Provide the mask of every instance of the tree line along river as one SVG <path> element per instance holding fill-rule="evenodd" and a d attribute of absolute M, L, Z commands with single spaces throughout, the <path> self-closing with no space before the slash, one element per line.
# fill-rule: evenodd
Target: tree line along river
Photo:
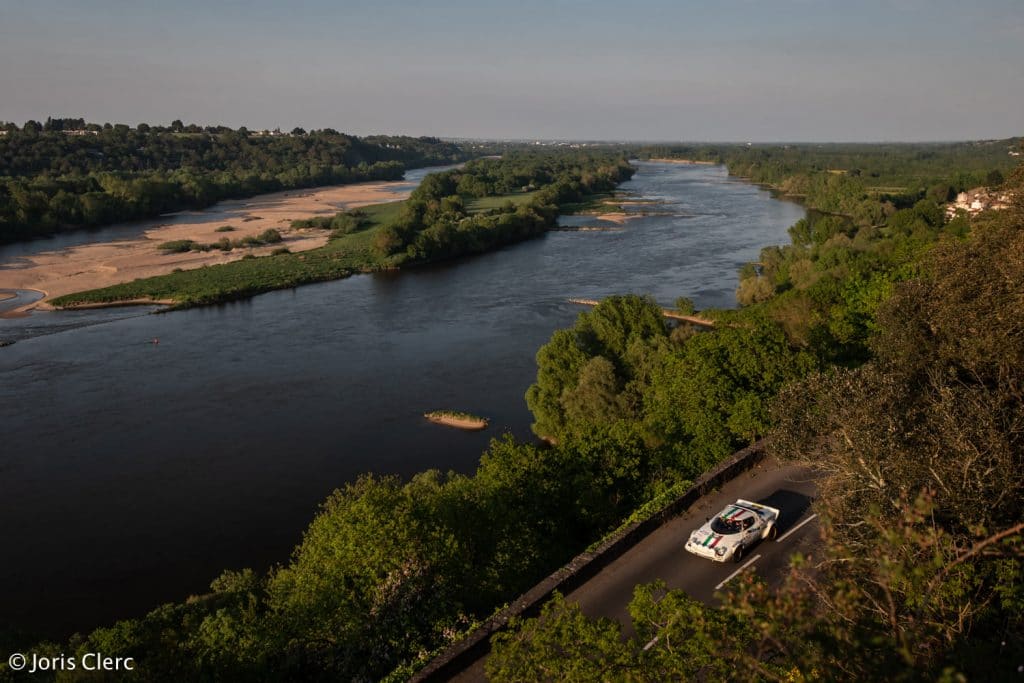
<path fill-rule="evenodd" d="M 0 322 L 0 338 L 20 341 L 0 350 L 0 528 L 6 561 L 0 565 L 0 624 L 55 637 L 145 612 L 159 604 L 204 591 L 223 568 L 265 568 L 286 558 L 328 493 L 365 472 L 408 476 L 429 468 L 470 472 L 491 438 L 505 432 L 531 439 L 524 393 L 536 374 L 534 354 L 556 329 L 571 325 L 580 308 L 566 300 L 626 293 L 650 294 L 667 307 L 679 296 L 690 296 L 699 308 L 733 306 L 738 267 L 757 258 L 762 246 L 788 242 L 786 229 L 804 215 L 802 208 L 728 176 L 722 167 L 640 162 L 638 173 L 620 188 L 651 204 L 627 205 L 627 212 L 648 212 L 608 231 L 561 232 L 456 262 L 391 273 L 381 273 L 264 294 L 248 301 L 157 315 L 125 309 L 41 313 Z M 488 430 L 468 433 L 430 424 L 422 413 L 439 408 L 466 410 L 490 418 Z M 0 248 L 0 267 L 38 249 L 62 246 L 44 242 Z M 565 225 L 599 225 L 594 217 L 564 217 Z M 131 226 L 114 226 L 111 234 L 131 233 Z M 224 206 L 208 209 L 213 221 Z"/>

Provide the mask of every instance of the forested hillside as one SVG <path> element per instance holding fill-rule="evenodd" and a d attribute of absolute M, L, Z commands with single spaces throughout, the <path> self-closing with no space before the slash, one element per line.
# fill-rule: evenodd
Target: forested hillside
<path fill-rule="evenodd" d="M 205 207 L 219 200 L 289 189 L 372 180 L 399 180 L 406 168 L 459 162 L 470 156 L 455 145 L 435 139 L 398 136 L 354 137 L 329 129 L 307 132 L 297 128 L 289 134 L 256 134 L 240 128 L 185 126 L 176 121 L 171 127 L 85 124 L 81 119 L 49 119 L 43 124 L 31 121 L 19 128 L 10 123 L 0 128 L 0 243 L 61 231 L 159 215 L 164 212 Z"/>
<path fill-rule="evenodd" d="M 746 419 L 753 404 L 764 419 L 771 454 L 818 465 L 826 475 L 816 507 L 823 521 L 821 551 L 797 559 L 782 589 L 768 588 L 749 573 L 729 591 L 722 608 L 711 608 L 661 585 L 638 586 L 630 611 L 637 634 L 625 639 L 616 621 L 590 619 L 558 598 L 538 618 L 519 623 L 513 631 L 497 637 L 487 673 L 495 681 L 602 680 L 851 680 L 1010 680 L 1024 659 L 1024 536 L 1024 441 L 1024 376 L 1024 332 L 1019 311 L 1024 303 L 1024 170 L 1018 168 L 1004 189 L 1016 196 L 1011 210 L 946 221 L 927 199 L 887 215 L 882 226 L 846 222 L 843 230 L 813 240 L 814 219 L 792 231 L 793 244 L 762 254 L 762 264 L 747 270 L 741 294 L 755 277 L 763 294 L 741 311 L 722 318 L 751 331 L 766 323 L 784 331 L 789 353 L 811 353 L 820 369 L 774 392 L 758 391 L 759 402 L 737 402 L 722 412 L 729 420 Z M 642 409 L 625 416 L 657 438 L 658 403 L 640 391 Z M 678 384 L 678 407 L 710 404 L 686 384 Z M 573 426 L 573 401 L 567 395 L 549 411 Z M 758 355 L 751 352 L 722 365 L 721 375 L 732 376 Z M 580 356 L 577 386 L 591 379 L 584 373 L 600 356 Z M 674 381 L 688 383 L 694 369 L 680 365 Z M 542 350 L 541 375 L 567 365 L 547 362 Z M 587 332 L 579 328 L 572 347 L 586 348 Z M 742 392 L 710 390 L 711 396 L 742 397 Z M 643 386 L 674 386 L 660 378 Z M 552 352 L 565 346 L 556 335 Z"/>

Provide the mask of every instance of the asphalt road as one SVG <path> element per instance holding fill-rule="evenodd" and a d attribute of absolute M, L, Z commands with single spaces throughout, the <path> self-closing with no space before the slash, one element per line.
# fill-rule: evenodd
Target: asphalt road
<path fill-rule="evenodd" d="M 808 554 L 813 552 L 818 530 L 817 518 L 809 507 L 816 493 L 815 472 L 805 467 L 782 465 L 770 459 L 724 485 L 721 490 L 710 493 L 685 513 L 668 522 L 610 564 L 584 585 L 566 596 L 567 601 L 578 602 L 586 615 L 613 618 L 623 623 L 628 631 L 632 630 L 627 608 L 636 585 L 662 579 L 669 589 L 683 589 L 691 596 L 709 604 L 715 604 L 715 594 L 742 572 L 755 571 L 771 584 L 781 581 L 790 556 L 798 551 Z M 690 533 L 739 497 L 779 508 L 781 512 L 777 541 L 764 541 L 748 549 L 742 563 L 721 563 L 697 557 L 685 551 L 683 546 Z M 460 683 L 485 681 L 482 659 L 452 679 Z"/>

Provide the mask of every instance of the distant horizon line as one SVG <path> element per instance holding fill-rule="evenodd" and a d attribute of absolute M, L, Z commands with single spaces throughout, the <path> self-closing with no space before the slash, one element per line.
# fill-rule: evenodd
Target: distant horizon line
<path fill-rule="evenodd" d="M 450 142 L 489 142 L 531 144 L 618 144 L 623 145 L 636 144 L 729 145 L 763 146 L 768 145 L 859 145 L 916 144 L 992 143 L 1024 139 L 1024 133 L 999 137 L 962 138 L 841 140 L 785 139 L 766 140 L 738 139 L 704 139 L 640 138 L 582 138 L 515 136 L 476 136 L 429 134 L 418 134 L 399 132 L 347 133 L 332 126 L 305 129 L 301 126 L 294 126 L 291 130 L 302 128 L 308 132 L 330 129 L 345 135 L 361 138 L 379 136 L 428 137 Z M 179 119 L 172 119 L 171 123 L 151 123 L 143 122 L 132 124 L 108 121 L 101 123 L 87 120 L 80 116 L 49 116 L 44 119 L 29 119 L 20 125 L 16 122 L 0 119 L 0 127 L 12 124 L 20 130 L 30 121 L 42 125 L 48 120 L 83 120 L 86 125 L 110 126 L 125 125 L 134 130 L 141 124 L 166 128 Z M 266 131 L 280 131 L 285 134 L 291 134 L 279 125 L 272 128 L 241 125 L 233 127 L 224 123 L 202 124 L 192 122 L 182 124 L 188 126 L 227 128 L 234 131 L 244 128 L 249 132 Z"/>

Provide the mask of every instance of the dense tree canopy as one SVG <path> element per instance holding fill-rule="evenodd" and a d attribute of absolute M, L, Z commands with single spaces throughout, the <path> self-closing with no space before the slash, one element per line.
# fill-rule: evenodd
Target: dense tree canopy
<path fill-rule="evenodd" d="M 826 471 L 816 508 L 822 518 L 822 547 L 813 558 L 796 558 L 782 588 L 770 588 L 748 575 L 729 591 L 721 608 L 709 608 L 659 586 L 639 587 L 630 609 L 637 635 L 623 639 L 618 623 L 584 618 L 576 607 L 555 599 L 540 616 L 497 638 L 487 669 L 495 681 L 687 680 L 812 681 L 1008 680 L 1018 674 L 1024 651 L 1019 635 L 1024 627 L 1024 334 L 1020 312 L 1024 299 L 1024 169 L 1014 177 L 1015 205 L 1010 211 L 984 214 L 974 221 L 967 236 L 936 229 L 929 211 L 916 217 L 933 235 L 929 249 L 913 249 L 914 264 L 890 281 L 890 294 L 872 308 L 869 361 L 857 368 L 836 367 L 788 385 L 774 402 L 769 446 L 776 455 L 812 462 Z M 891 240 L 898 242 L 903 231 L 893 230 Z M 714 661 L 703 655 L 714 647 Z"/>
<path fill-rule="evenodd" d="M 710 333 L 671 334 L 660 309 L 652 300 L 635 297 L 608 297 L 592 311 L 581 314 L 574 328 L 558 331 L 538 353 L 538 378 L 525 397 L 537 420 L 533 429 L 540 435 L 562 443 L 607 424 L 621 422 L 640 430 L 652 451 L 659 452 L 667 465 L 687 472 L 700 471 L 765 432 L 769 424 L 768 401 L 787 381 L 801 377 L 817 366 L 812 355 L 791 345 L 779 324 L 754 315 Z"/>
<path fill-rule="evenodd" d="M 791 244 L 768 248 L 740 273 L 740 310 L 701 312 L 716 323 L 710 332 L 667 326 L 656 303 L 640 296 L 609 297 L 538 351 L 538 377 L 527 396 L 537 431 L 555 445 L 494 441 L 473 476 L 426 472 L 408 482 L 368 476 L 339 490 L 324 505 L 289 562 L 261 577 L 249 571 L 224 573 L 208 595 L 72 639 L 71 650 L 133 656 L 148 664 L 136 680 L 378 680 L 402 680 L 431 654 L 649 502 L 677 489 L 730 451 L 767 432 L 778 456 L 813 460 L 830 472 L 818 503 L 823 537 L 821 555 L 798 560 L 781 589 L 742 579 L 718 610 L 660 586 L 640 587 L 630 608 L 637 634 L 624 639 L 617 623 L 587 618 L 562 600 L 498 639 L 487 669 L 495 680 L 957 680 L 958 671 L 978 680 L 1010 678 L 1022 660 L 1022 457 L 1024 334 L 1019 311 L 1024 303 L 1024 174 L 1019 170 L 1007 184 L 1018 199 L 1012 211 L 946 221 L 938 193 L 912 191 L 903 199 L 851 189 L 873 166 L 841 174 L 814 167 L 817 151 L 778 152 L 802 165 L 780 181 L 817 189 L 807 195 L 837 211 L 813 213 L 791 229 Z M 395 258 L 443 257 L 500 240 L 547 217 L 560 201 L 607 188 L 630 173 L 619 154 L 578 159 L 522 154 L 497 163 L 485 159 L 427 180 L 377 250 Z M 902 157 L 891 172 L 924 178 L 938 162 L 925 154 L 916 166 Z M 473 200 L 496 192 L 526 201 L 472 210 Z M 975 162 L 949 166 L 936 184 L 957 185 L 956 176 L 977 170 Z M 43 642 L 34 651 L 55 653 L 67 648 Z M 757 148 L 735 154 L 754 159 L 768 152 Z"/>
<path fill-rule="evenodd" d="M 8 126 L 6 135 L 0 135 L 0 242 L 29 238 L 62 230 L 154 216 L 164 212 L 203 207 L 219 200 L 287 189 L 372 180 L 400 179 L 406 168 L 453 163 L 469 156 L 455 145 L 432 138 L 378 136 L 360 138 L 331 131 L 293 132 L 289 135 L 259 135 L 218 126 L 185 126 L 178 120 L 168 128 L 142 124 L 137 127 L 86 124 L 80 119 L 48 119 L 45 125 Z"/>
<path fill-rule="evenodd" d="M 634 170 L 621 155 L 606 153 L 536 153 L 512 152 L 499 159 L 482 159 L 468 163 L 462 168 L 429 175 L 412 194 L 399 221 L 386 227 L 376 238 L 376 245 L 382 253 L 389 255 L 403 252 L 412 260 L 437 260 L 482 251 L 540 233 L 554 226 L 560 204 L 581 199 L 586 195 L 610 190 L 633 175 Z M 475 213 L 467 204 L 468 199 L 507 195 L 510 199 L 504 205 Z M 517 205 L 510 200 L 516 194 L 530 199 Z"/>

